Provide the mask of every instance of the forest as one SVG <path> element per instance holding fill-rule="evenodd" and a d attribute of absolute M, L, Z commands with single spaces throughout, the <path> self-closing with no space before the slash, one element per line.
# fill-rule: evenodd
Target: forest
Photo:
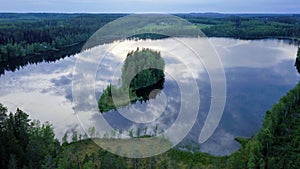
<path fill-rule="evenodd" d="M 89 14 L 22 14 L 4 13 L 0 13 L 0 74 L 4 74 L 5 70 L 13 71 L 31 63 L 38 63 L 44 61 L 54 61 L 64 57 L 72 55 L 80 52 L 84 44 L 91 35 L 105 24 L 125 15 L 117 14 L 108 14 L 110 15 L 102 14 L 95 15 Z"/>
<path fill-rule="evenodd" d="M 116 19 L 127 15 L 125 14 L 66 14 L 44 13 L 30 13 L 26 14 L 4 13 L 0 13 L 0 74 L 3 74 L 5 70 L 13 71 L 27 64 L 45 61 L 54 61 L 62 57 L 69 56 L 74 54 L 80 52 L 84 44 L 93 33 L 106 24 Z M 278 15 L 264 14 L 219 14 L 209 13 L 207 14 L 177 14 L 177 16 L 186 19 L 198 27 L 209 37 L 227 37 L 245 39 L 280 38 L 287 39 L 299 43 L 300 31 L 300 15 L 286 14 Z M 149 34 L 145 34 L 137 36 L 144 39 L 148 38 L 164 38 L 168 36 Z"/>
<path fill-rule="evenodd" d="M 207 154 L 198 152 L 193 153 L 186 151 L 182 151 L 178 149 L 172 149 L 169 151 L 160 155 L 148 158 L 128 158 L 115 155 L 101 148 L 85 135 L 84 137 L 74 132 L 68 136 L 66 133 L 61 142 L 55 138 L 52 125 L 48 123 L 42 124 L 36 120 L 31 120 L 27 114 L 21 110 L 18 109 L 15 113 L 8 113 L 7 108 L 0 104 L 0 124 L 1 128 L 0 133 L 0 146 L 1 160 L 0 167 L 3 169 L 15 169 L 19 168 L 24 169 L 51 169 L 55 168 L 64 169 L 94 169 L 99 168 L 103 169 L 112 168 L 136 168 L 186 168 L 206 166 L 219 166 L 220 169 L 225 163 L 226 157 L 213 157 Z"/>
<path fill-rule="evenodd" d="M 141 49 L 141 51 L 138 47 L 136 51 L 132 51 L 128 53 L 123 65 L 121 79 L 122 85 L 119 87 L 109 84 L 102 94 L 98 102 L 98 107 L 100 112 L 106 112 L 113 109 L 138 101 L 145 101 L 149 100 L 149 95 L 152 90 L 157 89 L 162 89 L 164 81 L 164 71 L 165 63 L 160 53 L 150 49 Z M 129 94 L 129 98 L 125 97 Z"/>
<path fill-rule="evenodd" d="M 287 93 L 287 95 L 281 98 L 271 109 L 272 110 L 267 111 L 261 128 L 257 134 L 253 138 L 247 139 L 238 139 L 242 146 L 242 148 L 237 152 L 231 155 L 228 160 L 229 168 L 298 168 L 300 164 L 300 113 L 300 82 L 297 86 Z"/>

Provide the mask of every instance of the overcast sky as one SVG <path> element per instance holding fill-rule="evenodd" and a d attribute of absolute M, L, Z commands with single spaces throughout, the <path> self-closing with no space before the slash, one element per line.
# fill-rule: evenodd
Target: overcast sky
<path fill-rule="evenodd" d="M 170 13 L 209 12 L 234 13 L 300 13 L 300 0 L 0 0 L 1 3 L 0 8 L 0 12 L 67 12 L 74 13 L 78 12 L 97 13 L 116 13 L 120 12 L 131 13 L 141 13 L 145 12 L 149 13 L 153 12 Z"/>

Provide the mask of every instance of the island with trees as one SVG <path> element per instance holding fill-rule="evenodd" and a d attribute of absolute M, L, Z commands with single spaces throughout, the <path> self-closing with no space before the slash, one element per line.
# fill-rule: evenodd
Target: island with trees
<path fill-rule="evenodd" d="M 106 112 L 119 107 L 127 105 L 130 103 L 134 103 L 137 101 L 146 101 L 150 99 L 155 97 L 158 91 L 163 89 L 164 79 L 164 71 L 165 63 L 160 53 L 151 49 L 146 48 L 141 49 L 137 48 L 137 50 L 128 53 L 122 68 L 122 73 L 121 77 L 122 85 L 119 87 L 114 86 L 116 85 L 109 84 L 102 94 L 98 102 L 98 108 L 101 113 Z M 152 90 L 157 92 L 153 94 Z M 158 88 L 159 90 L 154 90 Z"/>

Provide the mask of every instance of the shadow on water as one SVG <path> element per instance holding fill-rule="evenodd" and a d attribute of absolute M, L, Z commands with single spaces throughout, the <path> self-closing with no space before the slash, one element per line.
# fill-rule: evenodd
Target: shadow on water
<path fill-rule="evenodd" d="M 163 77 L 161 77 L 161 78 L 158 82 L 148 86 L 140 88 L 136 90 L 135 90 L 137 97 L 142 98 L 140 99 L 139 100 L 142 104 L 143 100 L 145 102 L 151 99 L 155 99 L 156 97 L 164 87 L 165 78 Z"/>
<path fill-rule="evenodd" d="M 4 61 L 0 62 L 0 76 L 4 75 L 6 71 L 10 71 L 14 72 L 30 64 L 37 64 L 43 62 L 48 62 L 48 63 L 57 61 L 58 60 L 65 58 L 80 52 L 82 48 L 83 44 L 84 43 L 80 43 L 73 45 L 57 50 L 45 51 L 45 52 L 27 56 L 23 57 L 11 58 L 6 61 Z"/>
<path fill-rule="evenodd" d="M 295 65 L 294 65 L 296 68 L 299 74 L 300 74 L 300 48 L 298 48 L 297 56 L 295 60 Z"/>

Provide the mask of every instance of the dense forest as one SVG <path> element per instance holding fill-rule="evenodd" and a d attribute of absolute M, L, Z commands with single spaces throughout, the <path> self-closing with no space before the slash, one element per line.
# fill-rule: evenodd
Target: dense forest
<path fill-rule="evenodd" d="M 282 97 L 278 103 L 273 106 L 271 110 L 267 111 L 261 128 L 257 134 L 253 138 L 249 139 L 238 139 L 242 145 L 242 148 L 237 152 L 231 155 L 228 161 L 229 165 L 229 168 L 288 168 L 286 169 L 295 168 L 299 168 L 300 164 L 300 82 L 295 88 L 288 92 L 286 96 Z"/>
<path fill-rule="evenodd" d="M 17 109 L 15 113 L 8 113 L 7 108 L 0 104 L 0 155 L 1 161 L 0 168 L 4 169 L 9 168 L 9 169 L 26 168 L 51 168 L 55 167 L 57 163 L 55 159 L 60 152 L 60 145 L 59 141 L 55 137 L 52 125 L 48 123 L 42 124 L 38 121 L 34 121 L 30 120 L 27 114 L 21 110 Z"/>
<path fill-rule="evenodd" d="M 91 35 L 105 24 L 125 15 L 117 14 L 99 14 L 95 15 L 89 14 L 18 14 L 2 13 L 0 16 L 0 74 L 3 74 L 5 70 L 9 70 L 13 71 L 30 63 L 36 63 L 44 61 L 53 61 L 80 52 L 84 44 Z"/>
<path fill-rule="evenodd" d="M 164 72 L 165 63 L 159 52 L 154 51 L 150 49 L 141 49 L 141 51 L 138 47 L 136 51 L 132 51 L 128 53 L 123 65 L 122 70 L 121 81 L 122 83 L 120 87 L 117 87 L 111 84 L 109 84 L 102 94 L 98 102 L 98 107 L 101 113 L 129 104 L 130 102 L 133 103 L 137 101 L 144 101 L 149 100 L 149 96 L 151 91 L 155 89 L 163 89 L 164 77 L 165 77 Z M 126 96 L 129 95 L 129 98 Z"/>
<path fill-rule="evenodd" d="M 1 44 L 0 53 L 0 61 L 6 61 L 11 58 L 22 57 L 30 55 L 38 55 L 46 51 L 57 51 L 84 42 L 97 30 L 107 23 L 121 16 L 116 14 L 105 15 L 71 14 L 0 14 L 0 46 Z"/>
<path fill-rule="evenodd" d="M 161 80 L 164 76 L 164 72 L 165 63 L 162 57 L 161 56 L 160 52 L 157 52 L 150 49 L 141 49 L 140 51 L 138 47 L 136 51 L 132 51 L 128 53 L 123 66 L 122 69 L 122 86 L 129 86 L 132 90 L 136 90 L 140 88 L 146 87 L 154 84 Z"/>
<path fill-rule="evenodd" d="M 227 37 L 243 39 L 252 39 L 273 38 L 277 38 L 290 39 L 294 40 L 299 41 L 300 33 L 300 15 L 296 14 L 227 14 L 209 13 L 203 14 L 179 14 L 178 16 L 188 20 L 196 25 L 209 37 Z"/>
<path fill-rule="evenodd" d="M 95 169 L 99 168 L 104 169 L 111 168 L 115 169 L 130 168 L 195 168 L 206 166 L 210 168 L 215 167 L 221 168 L 225 166 L 227 157 L 213 157 L 207 154 L 198 152 L 193 153 L 186 151 L 182 151 L 178 149 L 173 149 L 163 154 L 148 158 L 128 158 L 115 155 L 101 148 L 90 139 L 88 139 L 84 136 L 79 135 L 75 132 L 70 135 L 69 143 L 67 133 L 60 143 L 56 138 L 54 134 L 52 125 L 48 123 L 44 124 L 40 124 L 40 122 L 35 120 L 30 120 L 27 114 L 21 110 L 18 109 L 15 113 L 8 113 L 7 108 L 0 104 L 0 124 L 1 128 L 0 133 L 0 148 L 1 157 L 0 169 L 52 169 L 56 168 L 63 169 Z"/>
<path fill-rule="evenodd" d="M 60 58 L 78 53 L 91 35 L 104 25 L 111 21 L 126 15 L 124 14 L 77 14 L 33 13 L 26 14 L 0 13 L 0 74 L 4 74 L 4 70 L 15 70 L 29 63 L 37 63 L 43 61 L 54 61 Z M 268 14 L 262 15 L 254 14 L 250 15 L 240 14 L 178 14 L 178 16 L 186 19 L 197 26 L 209 37 L 227 37 L 247 39 L 276 38 L 281 38 L 293 40 L 299 43 L 300 31 L 300 15 L 274 15 Z M 139 35 L 140 38 L 161 38 L 168 37 L 161 35 L 146 34 L 144 35 Z"/>
<path fill-rule="evenodd" d="M 249 139 L 240 138 L 236 139 L 243 145 L 241 149 L 229 156 L 219 157 L 215 157 L 198 151 L 197 149 L 187 146 L 185 150 L 174 148 L 160 155 L 148 158 L 126 158 L 115 155 L 99 147 L 91 140 L 85 137 L 79 136 L 75 131 L 71 136 L 71 142 L 69 143 L 66 134 L 61 143 L 56 139 L 51 124 L 42 124 L 38 121 L 34 121 L 30 120 L 27 114 L 21 110 L 17 109 L 15 113 L 8 113 L 7 108 L 0 104 L 0 146 L 1 160 L 0 167 L 4 169 L 27 168 L 27 169 L 36 168 L 86 169 L 107 168 L 202 168 L 255 169 L 269 169 L 278 168 L 297 169 L 300 165 L 300 83 L 278 101 L 266 114 L 262 127 L 256 135 Z"/>

